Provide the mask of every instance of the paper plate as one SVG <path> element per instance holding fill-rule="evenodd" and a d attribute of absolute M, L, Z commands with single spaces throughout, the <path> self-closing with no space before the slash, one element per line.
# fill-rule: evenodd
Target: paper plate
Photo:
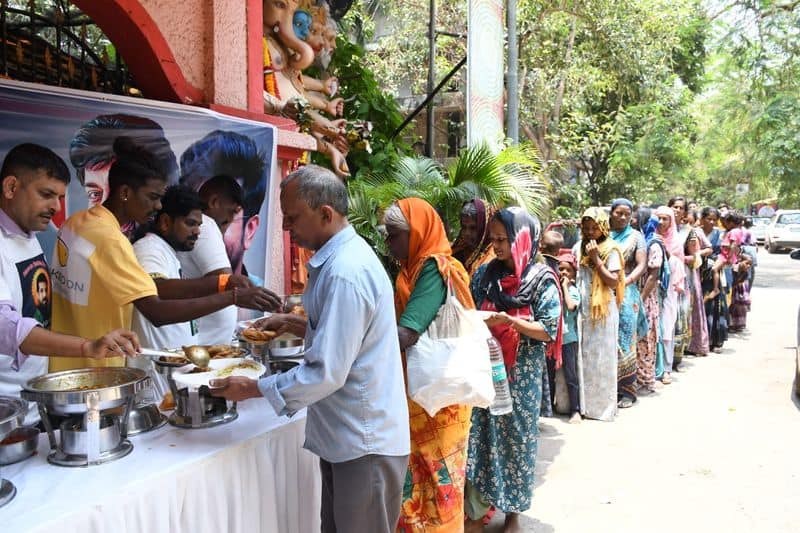
<path fill-rule="evenodd" d="M 209 363 L 210 371 L 201 373 L 189 373 L 195 368 L 192 364 L 174 369 L 172 376 L 174 381 L 179 388 L 185 388 L 189 387 L 194 389 L 204 386 L 209 386 L 209 381 L 215 379 L 223 377 L 236 376 L 247 377 L 251 379 L 258 379 L 265 373 L 266 367 L 262 364 L 254 360 L 241 358 L 211 360 Z M 245 365 L 244 368 L 235 368 L 240 365 Z M 234 370 L 226 370 L 232 368 Z"/>
<path fill-rule="evenodd" d="M 493 311 L 479 310 L 473 310 L 472 312 L 476 314 L 481 320 L 486 320 L 490 318 L 495 314 L 497 313 Z"/>

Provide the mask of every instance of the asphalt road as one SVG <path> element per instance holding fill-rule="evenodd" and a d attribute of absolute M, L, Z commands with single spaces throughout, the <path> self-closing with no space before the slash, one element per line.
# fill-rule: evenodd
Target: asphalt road
<path fill-rule="evenodd" d="M 770 255 L 761 249 L 747 331 L 730 339 L 722 353 L 702 358 L 684 358 L 684 372 L 673 374 L 674 382 L 655 395 L 641 398 L 635 406 L 621 412 L 614 422 L 606 423 L 587 420 L 572 426 L 561 418 L 542 418 L 533 506 L 521 519 L 527 532 L 632 532 L 771 532 L 800 532 L 800 402 L 792 394 L 795 366 L 795 338 L 797 311 L 800 300 L 800 261 L 792 261 L 787 254 Z M 499 512 L 486 531 L 502 532 L 502 517 Z"/>

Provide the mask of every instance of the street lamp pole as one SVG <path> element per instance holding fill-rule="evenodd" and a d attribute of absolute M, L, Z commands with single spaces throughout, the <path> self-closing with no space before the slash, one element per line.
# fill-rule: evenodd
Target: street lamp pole
<path fill-rule="evenodd" d="M 436 45 L 436 0 L 430 0 L 429 5 L 429 29 L 428 33 L 429 43 L 429 62 L 427 86 L 427 93 L 430 100 L 427 106 L 426 113 L 426 140 L 425 149 L 427 157 L 432 158 L 434 154 L 434 103 L 432 98 L 430 98 L 434 91 L 436 70 L 435 69 Z"/>
<path fill-rule="evenodd" d="M 519 102 L 518 79 L 518 54 L 517 31 L 517 0 L 507 0 L 507 33 L 508 55 L 508 67 L 506 81 L 507 107 L 507 136 L 514 144 L 518 144 L 519 140 Z"/>

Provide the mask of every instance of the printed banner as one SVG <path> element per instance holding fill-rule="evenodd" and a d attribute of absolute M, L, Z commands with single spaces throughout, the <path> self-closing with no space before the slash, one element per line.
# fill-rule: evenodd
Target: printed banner
<path fill-rule="evenodd" d="M 503 15 L 504 0 L 468 0 L 467 127 L 467 142 L 469 147 L 484 141 L 496 151 L 499 151 L 504 140 L 504 43 L 505 39 Z"/>
<path fill-rule="evenodd" d="M 125 135 L 152 151 L 169 171 L 169 184 L 183 182 L 198 190 L 208 178 L 223 174 L 234 176 L 244 190 L 244 206 L 224 235 L 227 252 L 235 272 L 243 271 L 260 280 L 269 279 L 270 266 L 266 259 L 268 250 L 281 243 L 270 243 L 271 210 L 278 209 L 272 194 L 273 172 L 276 168 L 276 132 L 274 126 L 223 115 L 201 108 L 0 80 L 0 159 L 15 145 L 28 142 L 46 146 L 61 156 L 70 168 L 72 176 L 63 210 L 52 221 L 50 230 L 40 233 L 38 237 L 50 261 L 58 229 L 67 216 L 104 201 L 108 193 L 108 171 L 113 161 L 113 143 L 117 137 Z"/>

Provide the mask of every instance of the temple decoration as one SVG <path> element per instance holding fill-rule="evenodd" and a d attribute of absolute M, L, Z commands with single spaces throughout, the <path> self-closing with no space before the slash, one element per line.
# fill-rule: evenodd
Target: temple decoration
<path fill-rule="evenodd" d="M 344 112 L 344 101 L 340 98 L 333 98 L 338 89 L 338 81 L 334 76 L 321 80 L 302 75 L 302 71 L 315 61 L 328 61 L 335 46 L 335 22 L 329 17 L 327 3 L 302 0 L 304 9 L 299 9 L 298 0 L 263 0 L 264 68 L 264 106 L 267 113 L 284 115 L 298 122 L 302 130 L 317 138 L 317 150 L 328 157 L 334 172 L 343 177 L 350 176 L 345 157 L 351 147 L 347 139 L 347 122 L 341 118 Z M 330 38 L 325 38 L 329 24 L 333 25 L 333 48 L 330 47 Z M 319 46 L 317 53 L 307 39 Z M 330 51 L 323 55 L 324 48 Z"/>

